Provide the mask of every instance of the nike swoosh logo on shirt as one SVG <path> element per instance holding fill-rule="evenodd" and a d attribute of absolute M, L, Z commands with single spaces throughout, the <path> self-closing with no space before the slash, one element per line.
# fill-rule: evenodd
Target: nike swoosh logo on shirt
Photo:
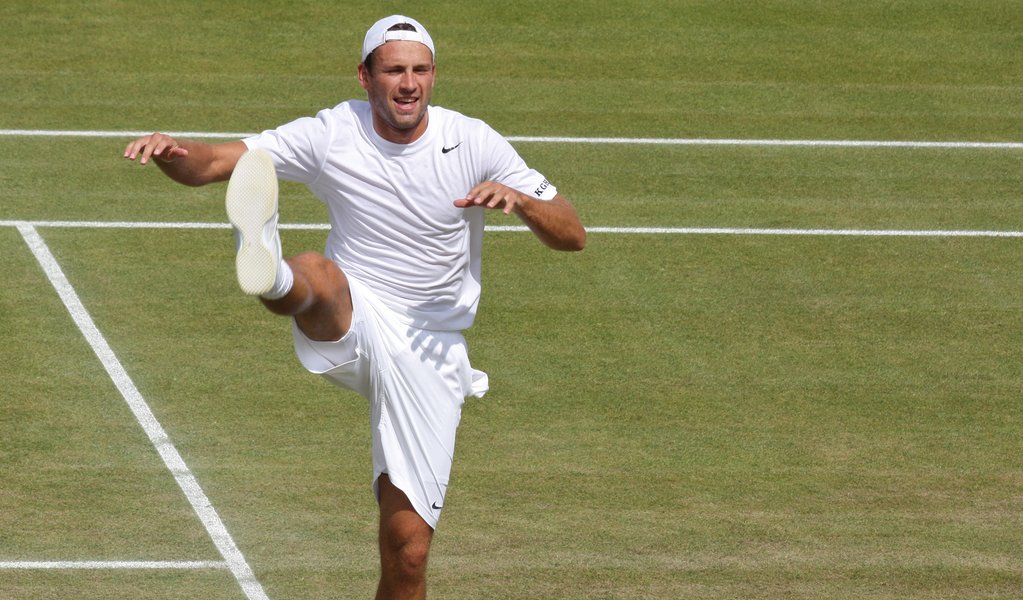
<path fill-rule="evenodd" d="M 459 142 L 459 143 L 451 147 L 442 147 L 442 154 L 446 154 L 454 150 L 460 146 L 462 142 Z"/>

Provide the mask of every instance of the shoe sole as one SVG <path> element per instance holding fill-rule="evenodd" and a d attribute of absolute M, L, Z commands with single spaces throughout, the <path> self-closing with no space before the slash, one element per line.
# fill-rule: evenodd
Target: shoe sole
<path fill-rule="evenodd" d="M 239 286 L 244 293 L 257 296 L 270 292 L 275 282 L 280 258 L 276 250 L 276 220 L 278 201 L 278 185 L 275 170 L 270 156 L 265 151 L 255 150 L 244 153 L 239 160 L 229 181 L 225 204 L 227 215 L 238 236 L 238 249 L 236 257 L 236 271 Z"/>

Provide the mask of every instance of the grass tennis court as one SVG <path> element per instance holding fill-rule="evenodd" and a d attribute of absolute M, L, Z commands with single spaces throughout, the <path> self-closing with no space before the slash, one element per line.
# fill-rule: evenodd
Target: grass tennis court
<path fill-rule="evenodd" d="M 407 11 L 429 27 L 439 47 L 435 103 L 483 118 L 505 135 L 726 140 L 988 142 L 992 147 L 571 143 L 518 142 L 516 148 L 574 202 L 593 233 L 582 255 L 551 254 L 524 232 L 495 229 L 486 236 L 483 304 L 469 339 L 473 362 L 491 375 L 491 393 L 466 403 L 448 504 L 431 552 L 430 597 L 451 599 L 1016 598 L 1023 595 L 1023 281 L 1020 276 L 1023 187 L 1023 8 L 1014 2 L 462 2 L 399 3 L 227 2 L 133 3 L 11 0 L 0 8 L 0 254 L 7 285 L 0 286 L 0 599 L 251 598 L 231 560 L 240 558 L 271 599 L 370 598 L 377 579 L 375 525 L 366 403 L 303 372 L 291 350 L 288 325 L 237 292 L 221 186 L 188 189 L 119 158 L 133 131 L 254 132 L 360 95 L 353 69 L 364 28 L 384 13 Z M 166 465 L 30 246 L 37 235 L 237 546 L 228 558 Z M 322 248 L 324 211 L 303 187 L 282 187 L 285 253 Z M 90 135 L 12 135 L 13 130 L 89 131 Z M 675 233 L 637 233 L 635 228 L 676 228 Z M 491 214 L 493 226 L 518 224 Z"/>

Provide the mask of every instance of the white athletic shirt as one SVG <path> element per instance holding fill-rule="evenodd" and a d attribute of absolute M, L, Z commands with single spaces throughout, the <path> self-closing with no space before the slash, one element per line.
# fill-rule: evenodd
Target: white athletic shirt
<path fill-rule="evenodd" d="M 557 190 L 541 174 L 529 168 L 508 142 L 485 123 L 450 110 L 430 105 L 427 131 L 418 140 L 408 145 L 390 143 L 374 132 L 369 102 L 353 100 L 243 140 L 249 148 L 261 148 L 271 153 L 279 178 L 304 183 L 328 208 L 332 227 L 324 251 L 347 275 L 369 286 L 382 301 L 417 327 L 434 330 L 463 330 L 472 324 L 480 297 L 481 252 L 484 223 L 483 207 L 460 209 L 452 204 L 481 182 L 494 180 L 540 200 L 552 200 Z"/>

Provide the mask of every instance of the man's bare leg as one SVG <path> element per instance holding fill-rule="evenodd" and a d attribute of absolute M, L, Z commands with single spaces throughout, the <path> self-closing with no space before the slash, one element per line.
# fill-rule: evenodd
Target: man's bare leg
<path fill-rule="evenodd" d="M 239 283 L 244 292 L 257 296 L 268 309 L 277 314 L 293 317 L 305 335 L 315 341 L 337 341 L 350 330 L 353 309 L 348 278 L 334 262 L 319 253 L 303 253 L 282 262 L 280 240 L 277 228 L 277 183 L 272 161 L 267 153 L 257 150 L 243 154 L 235 168 L 228 187 L 226 202 L 228 216 L 238 238 L 236 265 Z M 391 483 L 386 473 L 379 479 L 381 577 L 377 593 L 377 600 L 424 599 L 426 590 L 425 571 L 433 530 L 415 511 L 405 494 Z"/>
<path fill-rule="evenodd" d="M 379 478 L 380 508 L 380 523 L 379 538 L 381 565 L 381 576 L 375 600 L 420 600 L 426 598 L 426 571 L 428 554 L 434 530 L 414 509 L 405 494 L 391 483 L 388 476 L 384 474 Z"/>
<path fill-rule="evenodd" d="M 404 493 L 390 482 L 389 477 L 385 474 L 380 476 L 378 484 L 380 497 L 379 547 L 381 566 L 381 575 L 376 596 L 377 600 L 421 600 L 426 598 L 426 571 L 428 554 L 434 530 L 415 510 Z M 347 279 L 339 268 L 331 261 L 318 253 L 304 253 L 287 260 L 294 274 L 294 286 L 284 297 L 275 300 L 261 299 L 264 305 L 274 313 L 293 316 L 301 329 L 311 339 L 322 341 L 336 341 L 346 334 L 351 325 L 352 305 Z"/>
<path fill-rule="evenodd" d="M 338 266 L 324 256 L 316 253 L 304 253 L 283 262 L 278 227 L 278 184 L 272 158 L 266 151 L 256 149 L 243 153 L 236 163 L 229 182 L 225 202 L 226 213 L 235 231 L 237 246 L 236 267 L 239 284 L 243 292 L 259 297 L 267 308 L 278 314 L 294 317 L 300 328 L 310 339 L 317 341 L 337 341 L 348 331 L 351 321 L 352 305 L 347 278 Z"/>
<path fill-rule="evenodd" d="M 353 308 L 347 278 L 335 263 L 321 254 L 310 252 L 294 256 L 286 261 L 294 274 L 293 288 L 280 299 L 259 298 L 267 308 L 277 314 L 294 317 L 299 327 L 306 336 L 315 341 L 336 341 L 345 335 L 350 328 Z"/>

